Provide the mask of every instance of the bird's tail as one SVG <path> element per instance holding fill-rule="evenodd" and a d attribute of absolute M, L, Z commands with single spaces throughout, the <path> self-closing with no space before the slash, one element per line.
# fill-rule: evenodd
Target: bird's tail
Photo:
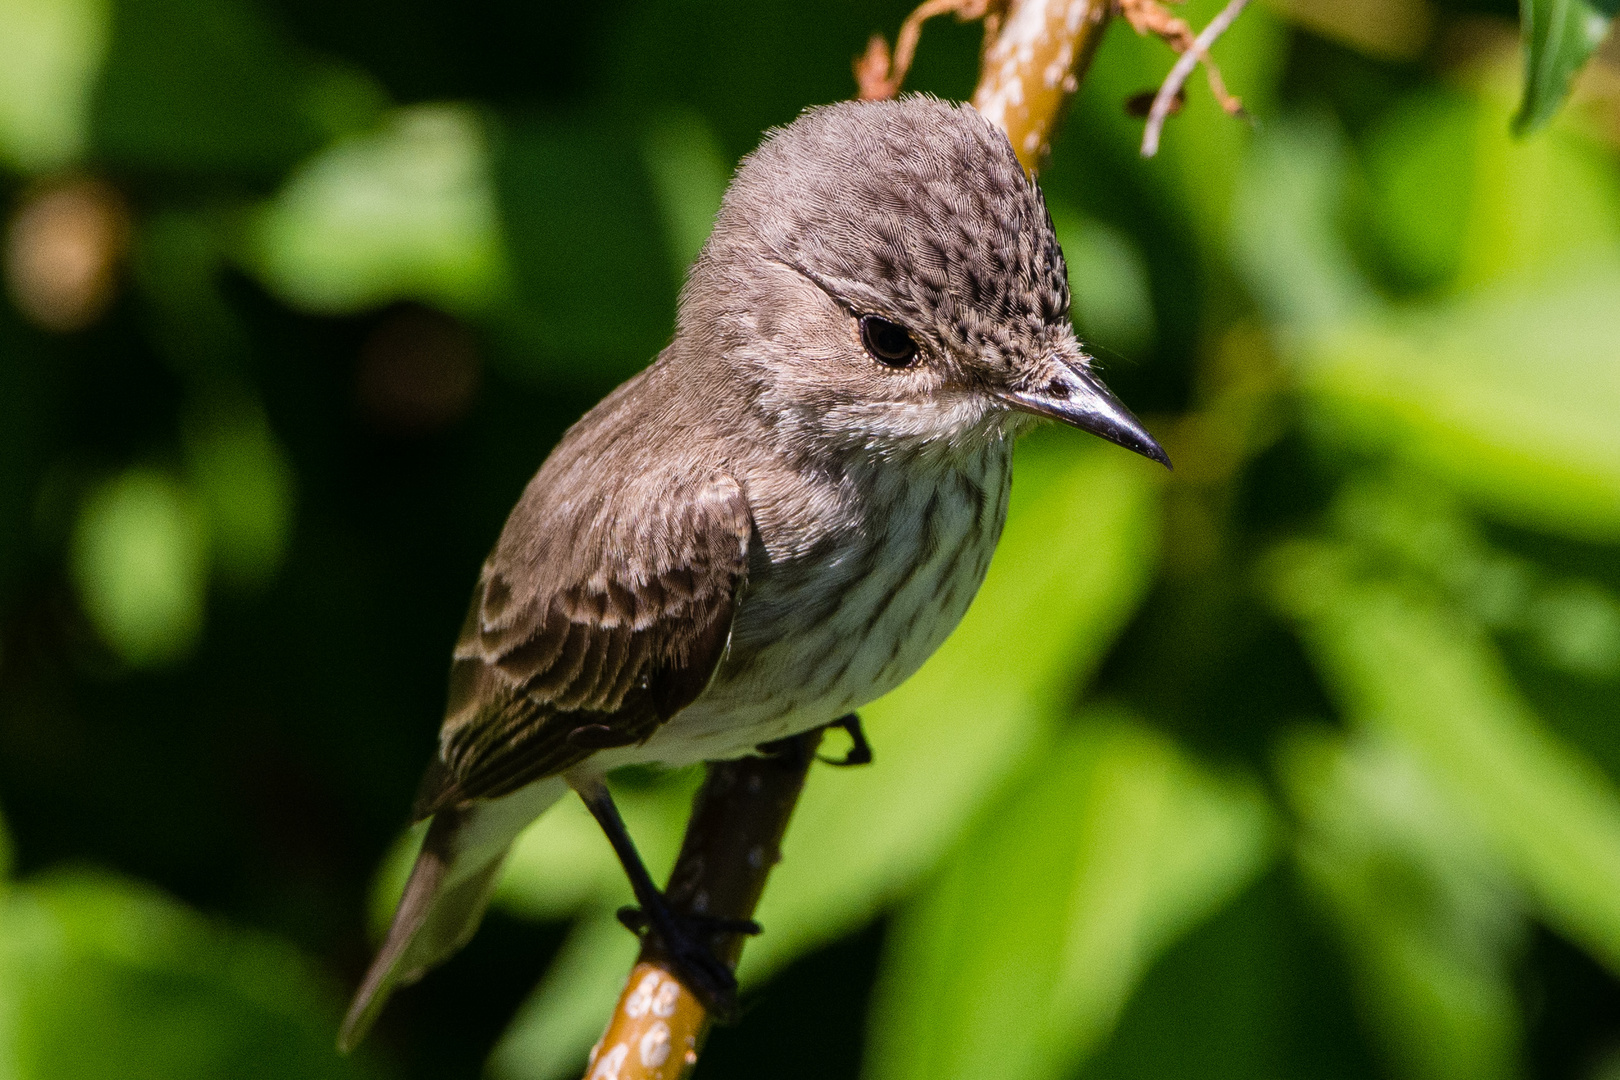
<path fill-rule="evenodd" d="M 338 1048 L 346 1053 L 360 1043 L 396 987 L 410 984 L 461 948 L 476 930 L 491 896 L 508 850 L 522 829 L 566 792 L 564 780 L 553 776 L 499 799 L 442 811 L 434 815 L 383 944 L 365 976 L 341 1027 Z"/>

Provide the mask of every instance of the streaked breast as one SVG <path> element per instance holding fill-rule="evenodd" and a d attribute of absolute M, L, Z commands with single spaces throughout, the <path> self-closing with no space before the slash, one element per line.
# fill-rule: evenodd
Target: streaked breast
<path fill-rule="evenodd" d="M 648 742 L 646 758 L 674 764 L 739 755 L 759 744 L 826 723 L 892 690 L 918 669 L 957 625 L 982 582 L 1005 518 L 1010 474 L 1010 445 L 999 439 L 948 467 L 929 462 L 898 469 L 892 461 L 846 477 L 855 494 L 854 509 L 843 526 L 829 531 L 796 557 L 769 562 L 751 583 L 738 612 L 730 653 L 707 692 Z"/>

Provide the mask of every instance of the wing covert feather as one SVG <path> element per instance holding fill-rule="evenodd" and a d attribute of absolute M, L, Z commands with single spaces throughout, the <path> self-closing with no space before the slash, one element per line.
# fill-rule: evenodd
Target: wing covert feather
<path fill-rule="evenodd" d="M 418 795 L 417 818 L 475 799 L 497 797 L 576 764 L 598 748 L 638 743 L 703 692 L 723 656 L 746 570 L 753 523 L 744 494 L 734 478 L 719 473 L 703 481 L 668 485 L 654 507 L 635 499 L 633 516 L 603 499 L 577 520 L 524 522 L 527 501 L 520 503 L 495 551 L 485 563 L 454 653 L 449 701 L 437 755 Z M 548 526 L 565 534 L 536 540 L 530 533 Z"/>

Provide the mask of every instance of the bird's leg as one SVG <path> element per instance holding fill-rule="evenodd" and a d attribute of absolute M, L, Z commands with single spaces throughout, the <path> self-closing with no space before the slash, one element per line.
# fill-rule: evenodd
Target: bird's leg
<path fill-rule="evenodd" d="M 737 983 L 733 972 L 715 955 L 713 939 L 720 934 L 759 934 L 762 928 L 752 920 L 728 919 L 677 910 L 652 880 L 603 781 L 594 780 L 575 787 L 608 838 L 628 878 L 639 907 L 625 907 L 618 912 L 619 919 L 629 929 L 648 938 L 655 949 L 668 960 L 714 1016 L 722 1021 L 735 1015 Z"/>
<path fill-rule="evenodd" d="M 847 732 L 853 743 L 843 759 L 833 759 L 818 755 L 818 761 L 839 767 L 846 767 L 870 764 L 873 760 L 872 748 L 864 733 L 858 714 L 850 713 L 828 725 L 829 728 L 836 727 L 841 728 Z"/>

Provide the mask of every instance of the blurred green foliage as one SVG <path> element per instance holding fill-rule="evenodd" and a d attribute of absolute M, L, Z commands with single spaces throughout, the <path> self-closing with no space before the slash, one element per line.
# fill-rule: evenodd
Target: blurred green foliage
<path fill-rule="evenodd" d="M 330 1050 L 329 1021 L 338 988 L 308 970 L 308 962 L 283 942 L 213 924 L 152 889 L 100 872 L 56 872 L 37 876 L 0 896 L 0 971 L 6 1008 L 0 1016 L 0 1034 L 9 1076 L 237 1077 L 362 1077 L 376 1073 L 359 1062 L 337 1058 Z"/>
<path fill-rule="evenodd" d="M 1280 1 L 1248 10 L 1215 52 L 1257 124 L 1230 121 L 1197 86 L 1154 162 L 1140 161 L 1124 98 L 1155 85 L 1171 62 L 1161 44 L 1112 29 L 1041 177 L 1066 251 L 1079 330 L 1178 463 L 1174 475 L 1069 431 L 1041 431 L 1020 447 L 1008 531 L 964 625 L 914 680 L 865 711 L 875 765 L 813 772 L 745 957 L 746 1018 L 712 1037 L 699 1076 L 1007 1078 L 1348 1077 L 1602 1080 L 1620 1069 L 1620 95 L 1606 0 L 1525 0 L 1522 35 L 1495 0 L 1302 6 Z M 0 316 L 0 1075 L 25 1080 L 117 1076 L 563 1077 L 577 1073 L 628 968 L 635 942 L 612 918 L 628 889 L 588 814 L 568 799 L 519 841 L 486 926 L 464 954 L 399 999 L 356 1060 L 330 1051 L 343 992 L 362 967 L 418 841 L 399 827 L 438 722 L 447 652 L 477 565 L 524 482 L 565 426 L 668 341 L 682 272 L 701 245 L 735 159 L 803 106 L 848 95 L 848 60 L 906 6 L 628 0 L 558 9 L 500 1 L 327 5 L 305 0 L 0 0 L 0 180 L 8 296 Z M 657 873 L 672 863 L 698 774 L 615 776 L 624 815 Z M 930 23 L 912 85 L 963 98 L 975 80 L 977 30 Z M 1219 4 L 1190 0 L 1195 25 Z"/>

